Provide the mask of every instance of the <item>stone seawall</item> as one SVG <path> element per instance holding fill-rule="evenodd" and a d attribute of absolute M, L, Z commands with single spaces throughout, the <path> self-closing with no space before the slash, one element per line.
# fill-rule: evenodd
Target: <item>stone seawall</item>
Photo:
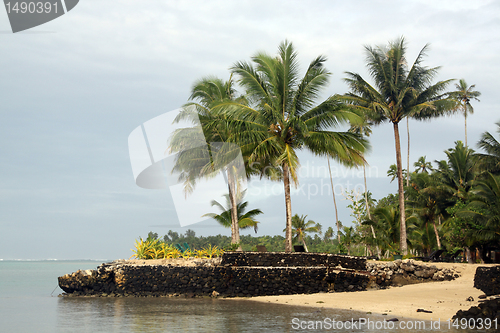
<path fill-rule="evenodd" d="M 365 290 L 370 280 L 369 275 L 346 271 L 330 271 L 326 268 L 320 267 L 231 267 L 225 266 L 201 267 L 140 266 L 103 264 L 96 270 L 79 271 L 75 273 L 59 277 L 59 286 L 68 294 L 79 296 L 95 295 L 102 296 L 166 296 L 170 295 L 213 296 L 219 295 L 228 297 L 243 296 L 302 294 L 335 291 L 354 291 Z"/>
<path fill-rule="evenodd" d="M 58 278 L 59 285 L 66 295 L 77 296 L 220 296 L 227 297 L 302 294 L 329 292 L 360 291 L 369 288 L 383 288 L 388 286 L 436 280 L 451 280 L 459 275 L 452 270 L 417 264 L 411 260 L 382 263 L 367 263 L 364 258 L 324 254 L 288 253 L 228 252 L 220 259 L 166 260 L 157 265 L 151 265 L 147 260 L 125 261 L 117 261 L 100 265 L 96 270 L 78 271 Z M 184 261 L 184 265 L 178 261 Z"/>

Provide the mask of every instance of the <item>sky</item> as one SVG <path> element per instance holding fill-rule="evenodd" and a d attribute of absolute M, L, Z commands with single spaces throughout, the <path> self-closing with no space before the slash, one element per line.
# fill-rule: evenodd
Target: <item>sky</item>
<path fill-rule="evenodd" d="M 162 236 L 170 230 L 183 233 L 189 228 L 199 235 L 231 234 L 211 220 L 181 227 L 170 189 L 145 189 L 136 185 L 129 156 L 128 137 L 141 124 L 178 108 L 187 102 L 193 82 L 203 77 L 212 76 L 228 79 L 230 67 L 237 61 L 248 60 L 259 51 L 276 54 L 278 45 L 286 39 L 294 43 L 303 70 L 318 54 L 327 56 L 326 68 L 333 74 L 322 98 L 349 90 L 343 80 L 346 71 L 357 72 L 370 81 L 365 65 L 364 46 L 384 45 L 402 35 L 407 40 L 407 61 L 412 62 L 427 43 L 429 48 L 423 64 L 430 67 L 441 66 L 435 81 L 463 78 L 481 92 L 480 102 L 472 101 L 475 112 L 468 117 L 468 143 L 474 149 L 483 132 L 496 133 L 500 95 L 496 91 L 500 70 L 500 2 L 483 0 L 469 1 L 391 0 L 331 1 L 229 1 L 83 0 L 68 13 L 43 25 L 13 35 L 5 10 L 0 11 L 0 259 L 109 259 L 130 258 L 135 239 L 152 231 Z M 322 224 L 324 230 L 335 223 L 332 195 L 325 160 L 300 152 L 301 170 L 298 189 L 292 193 L 292 211 Z M 445 159 L 444 151 L 453 147 L 456 140 L 464 140 L 464 116 L 454 115 L 426 122 L 410 121 L 411 165 L 422 155 L 429 161 Z M 395 161 L 393 126 L 386 123 L 374 128 L 370 140 L 372 148 L 368 155 L 367 184 L 375 199 L 397 191 L 396 181 L 391 183 L 385 172 Z M 282 184 L 253 179 L 248 182 L 249 207 L 263 210 L 257 235 L 281 235 L 285 224 L 285 208 Z M 353 219 L 340 190 L 362 189 L 362 170 L 345 170 L 333 162 L 332 166 L 340 220 L 348 226 Z M 401 147 L 407 147 L 406 126 L 405 121 L 401 125 Z M 206 192 L 207 200 L 221 200 L 214 193 Z"/>

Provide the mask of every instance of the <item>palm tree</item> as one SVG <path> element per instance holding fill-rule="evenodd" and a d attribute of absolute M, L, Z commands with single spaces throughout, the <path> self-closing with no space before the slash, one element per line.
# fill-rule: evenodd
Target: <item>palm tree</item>
<path fill-rule="evenodd" d="M 455 148 L 448 149 L 445 153 L 447 156 L 447 160 L 436 161 L 438 164 L 437 175 L 440 179 L 443 189 L 447 191 L 455 200 L 461 200 L 464 202 L 468 199 L 470 191 L 477 176 L 476 170 L 476 163 L 477 159 L 472 149 L 465 147 L 461 141 L 457 141 Z"/>
<path fill-rule="evenodd" d="M 245 229 L 253 227 L 256 234 L 258 227 L 258 223 L 261 222 L 256 221 L 254 217 L 263 213 L 260 209 L 253 209 L 245 213 L 245 211 L 248 205 L 248 201 L 242 202 L 242 198 L 243 198 L 246 191 L 242 191 L 240 195 L 237 198 L 237 213 L 238 229 Z M 221 214 L 209 213 L 202 215 L 205 217 L 209 217 L 214 219 L 223 226 L 228 228 L 232 226 L 232 206 L 229 194 L 224 195 L 226 202 L 226 206 L 225 206 L 214 200 L 211 202 L 212 206 L 218 207 L 221 211 Z"/>
<path fill-rule="evenodd" d="M 426 161 L 426 156 L 422 156 L 414 163 L 415 171 L 416 173 L 420 172 L 427 173 L 433 170 L 431 161 L 430 163 Z"/>
<path fill-rule="evenodd" d="M 500 171 L 500 143 L 495 139 L 493 135 L 488 132 L 483 133 L 479 142 L 478 143 L 479 148 L 483 149 L 487 154 L 477 154 L 479 161 L 481 165 L 480 169 L 487 170 L 494 174 L 498 174 Z M 497 133 L 500 133 L 500 122 L 497 122 Z"/>
<path fill-rule="evenodd" d="M 399 218 L 399 211 L 397 207 L 389 206 L 385 206 L 383 207 L 378 207 L 372 212 L 373 220 L 368 220 L 361 223 L 364 225 L 373 225 L 375 228 L 379 237 L 376 239 L 376 243 L 380 246 L 383 252 L 390 251 L 395 251 L 398 249 L 396 247 L 400 237 Z"/>
<path fill-rule="evenodd" d="M 236 103 L 227 103 L 221 112 L 232 115 L 233 142 L 239 145 L 254 171 L 273 180 L 283 181 L 285 195 L 286 217 L 286 235 L 285 252 L 292 252 L 292 216 L 290 192 L 290 183 L 298 184 L 297 172 L 300 162 L 296 154 L 298 150 L 306 149 L 319 156 L 329 157 L 349 166 L 364 164 L 363 154 L 368 146 L 368 142 L 360 136 L 353 133 L 332 131 L 331 129 L 341 124 L 352 122 L 360 122 L 362 117 L 335 97 L 331 97 L 320 103 L 316 104 L 320 91 L 327 85 L 330 74 L 323 65 L 326 60 L 325 56 L 319 56 L 311 62 L 304 76 L 300 78 L 296 53 L 291 42 L 284 41 L 279 47 L 277 56 L 271 56 L 265 53 L 258 53 L 252 58 L 253 64 L 245 62 L 238 62 L 230 69 L 237 75 L 239 84 L 246 90 L 248 100 L 253 102 L 252 106 L 243 105 Z"/>
<path fill-rule="evenodd" d="M 334 206 L 335 216 L 335 220 L 337 228 L 337 239 L 340 244 L 340 224 L 341 226 L 338 216 L 338 211 L 336 202 L 335 191 L 334 187 L 332 174 L 330 164 L 329 158 L 327 158 L 327 161 L 330 179 L 332 191 L 333 200 Z"/>
<path fill-rule="evenodd" d="M 446 110 L 451 109 L 450 100 L 445 99 L 442 94 L 450 80 L 442 81 L 432 84 L 431 83 L 439 68 L 429 68 L 422 66 L 422 61 L 428 46 L 424 46 L 411 67 L 408 66 L 405 55 L 406 51 L 406 43 L 402 37 L 393 42 L 389 43 L 388 47 L 365 47 L 367 54 L 368 68 L 371 76 L 375 82 L 375 86 L 371 85 L 357 73 L 347 72 L 348 78 L 345 79 L 350 88 L 350 92 L 345 95 L 345 99 L 363 111 L 367 117 L 377 124 L 383 121 L 390 121 L 393 126 L 395 140 L 396 158 L 400 212 L 400 249 L 403 254 L 407 254 L 406 232 L 403 173 L 399 129 L 399 122 L 406 117 L 411 117 L 417 119 L 425 119 L 443 114 Z"/>
<path fill-rule="evenodd" d="M 474 213 L 477 220 L 481 223 L 480 227 L 472 231 L 475 238 L 498 245 L 500 241 L 500 176 L 496 176 L 490 173 L 487 173 L 486 179 L 477 183 L 477 187 L 474 191 L 476 195 L 473 203 L 475 204 L 479 203 L 479 207 L 482 208 L 481 213 Z"/>
<path fill-rule="evenodd" d="M 427 224 L 431 225 L 433 229 L 436 241 L 437 247 L 441 249 L 441 243 L 437 223 L 446 213 L 445 209 L 452 205 L 446 194 L 439 185 L 439 181 L 435 175 L 431 175 L 426 172 L 421 173 L 413 173 L 411 177 L 411 187 L 407 187 L 408 206 L 413 214 L 414 215 L 407 220 L 419 219 L 423 222 L 419 225 L 425 225 L 425 229 L 428 231 Z"/>
<path fill-rule="evenodd" d="M 475 173 L 477 158 L 473 150 L 465 146 L 461 141 L 457 141 L 455 148 L 449 149 L 445 152 L 448 161 L 436 161 L 438 164 L 438 168 L 436 171 L 439 180 L 442 184 L 441 186 L 456 203 L 460 202 L 461 203 L 466 204 L 470 196 L 473 184 L 477 177 L 476 171 Z M 472 262 L 470 249 L 471 239 L 469 243 L 465 248 L 467 257 L 469 262 Z M 447 224 L 452 223 L 452 219 L 449 220 Z"/>
<path fill-rule="evenodd" d="M 461 110 L 464 114 L 465 126 L 465 145 L 467 148 L 467 115 L 471 114 L 475 111 L 470 103 L 471 98 L 479 101 L 478 97 L 482 94 L 480 92 L 474 91 L 475 85 L 468 86 L 464 79 L 460 79 L 459 83 L 455 84 L 456 91 L 449 93 L 449 96 L 454 99 L 457 103 L 455 110 L 457 111 Z"/>
<path fill-rule="evenodd" d="M 391 179 L 390 182 L 392 183 L 398 176 L 398 170 L 396 164 L 391 164 L 387 172 L 387 176 L 392 178 Z M 403 175 L 403 179 L 407 179 L 407 171 L 405 170 L 402 171 Z M 399 189 L 398 190 L 399 192 Z"/>
<path fill-rule="evenodd" d="M 215 114 L 213 110 L 216 105 L 228 101 L 237 101 L 241 103 L 245 103 L 244 97 L 236 97 L 236 92 L 233 87 L 233 81 L 231 77 L 227 82 L 214 77 L 206 77 L 196 82 L 193 86 L 189 103 L 185 104 L 175 121 L 190 120 L 195 126 L 191 128 L 183 128 L 174 132 L 170 141 L 170 152 L 178 152 L 172 172 L 179 172 L 179 181 L 183 181 L 186 195 L 193 191 L 198 179 L 215 176 L 221 170 L 227 182 L 231 204 L 231 216 L 232 222 L 231 231 L 233 244 L 240 244 L 237 214 L 238 176 L 238 169 L 243 166 L 230 163 L 241 150 L 236 145 L 227 143 L 230 129 L 224 116 Z"/>
<path fill-rule="evenodd" d="M 292 218 L 292 233 L 293 239 L 301 242 L 304 246 L 306 252 L 309 252 L 305 241 L 305 237 L 306 233 L 321 233 L 321 228 L 320 224 L 310 220 L 306 222 L 307 215 L 300 216 L 296 213 Z"/>
<path fill-rule="evenodd" d="M 329 240 L 331 241 L 333 237 L 334 233 L 334 231 L 332 227 L 330 225 L 326 231 L 324 235 L 324 240 L 325 242 Z M 332 242 L 333 244 L 333 241 Z"/>

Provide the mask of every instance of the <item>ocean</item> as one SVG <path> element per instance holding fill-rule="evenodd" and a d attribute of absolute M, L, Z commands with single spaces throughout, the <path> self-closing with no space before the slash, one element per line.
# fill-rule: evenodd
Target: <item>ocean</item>
<path fill-rule="evenodd" d="M 405 321 L 405 327 L 414 326 L 410 329 L 399 329 L 401 322 L 383 322 L 388 317 L 342 310 L 299 307 L 256 302 L 246 300 L 198 298 L 193 299 L 160 297 L 139 298 L 131 297 L 125 298 L 57 297 L 63 292 L 57 285 L 57 277 L 81 269 L 94 269 L 103 261 L 68 261 L 49 260 L 45 261 L 0 261 L 0 332 L 13 332 L 298 332 L 302 331 L 327 332 L 467 332 L 463 330 L 448 329 L 446 322 L 441 322 L 438 330 L 436 323 L 427 322 L 423 323 Z"/>

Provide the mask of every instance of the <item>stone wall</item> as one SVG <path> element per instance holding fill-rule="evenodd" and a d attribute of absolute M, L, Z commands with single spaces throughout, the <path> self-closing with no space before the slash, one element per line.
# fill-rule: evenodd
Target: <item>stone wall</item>
<path fill-rule="evenodd" d="M 437 281 L 452 280 L 460 276 L 454 269 L 448 268 L 439 269 L 434 265 L 426 265 L 411 259 L 404 260 L 398 260 L 386 262 L 367 262 L 367 269 L 372 277 L 376 279 L 376 284 L 381 287 L 425 282 L 428 281 Z"/>
<path fill-rule="evenodd" d="M 213 296 L 219 295 L 228 297 L 241 296 L 278 295 L 312 293 L 334 291 L 352 291 L 365 290 L 370 278 L 365 274 L 361 274 L 345 271 L 335 271 L 322 267 L 238 267 L 226 266 L 198 267 L 138 266 L 118 264 L 103 264 L 96 270 L 79 271 L 59 277 L 59 286 L 68 294 L 79 296 L 87 295 L 110 296 L 165 296 L 170 295 Z"/>
<path fill-rule="evenodd" d="M 475 274 L 474 281 L 474 287 L 481 290 L 488 296 L 493 295 L 500 295 L 500 266 L 495 266 L 491 267 L 478 267 Z"/>
<path fill-rule="evenodd" d="M 173 265 L 166 264 L 158 265 L 150 265 L 143 261 L 133 264 L 121 261 L 101 265 L 95 270 L 79 271 L 59 277 L 59 285 L 67 294 L 76 295 L 121 296 L 165 296 L 170 295 L 215 296 L 219 295 L 229 297 L 244 296 L 300 294 L 306 293 L 356 291 L 382 287 L 435 280 L 450 280 L 459 276 L 455 271 L 448 269 L 438 269 L 434 266 L 427 266 L 411 260 L 378 263 L 366 262 L 366 258 L 310 253 L 278 253 L 231 252 L 223 254 L 222 259 L 199 259 L 187 261 L 191 266 Z"/>
<path fill-rule="evenodd" d="M 307 253 L 255 252 L 225 252 L 220 265 L 234 266 L 267 267 L 335 267 L 340 266 L 345 269 L 350 269 L 362 271 L 366 271 L 366 259 L 362 257 L 355 257 L 331 254 Z"/>

